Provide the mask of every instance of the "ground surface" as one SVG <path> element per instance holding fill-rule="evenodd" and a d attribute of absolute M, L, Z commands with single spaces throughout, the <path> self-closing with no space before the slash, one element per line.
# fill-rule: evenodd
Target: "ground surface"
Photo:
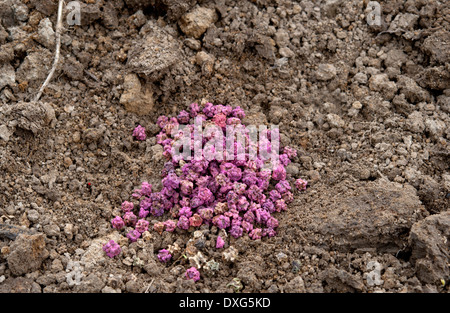
<path fill-rule="evenodd" d="M 0 5 L 0 199 L 0 292 L 447 292 L 450 279 L 449 149 L 450 129 L 450 3 L 446 1 L 404 0 L 380 1 L 382 25 L 368 25 L 366 16 L 372 12 L 366 1 L 248 1 L 144 0 L 81 1 L 81 26 L 69 26 L 64 15 L 60 65 L 38 104 L 31 102 L 48 73 L 53 59 L 57 2 L 49 0 L 1 0 Z M 225 257 L 214 247 L 218 229 L 202 227 L 203 237 L 193 239 L 193 232 L 151 233 L 151 237 L 131 244 L 110 226 L 110 220 L 118 213 L 120 206 L 143 181 L 150 181 L 158 189 L 163 161 L 162 150 L 153 137 L 159 130 L 154 121 L 160 114 L 173 115 L 194 102 L 206 101 L 218 104 L 240 105 L 248 113 L 247 123 L 280 125 L 282 143 L 295 147 L 300 153 L 287 172 L 294 178 L 301 177 L 310 181 L 307 191 L 297 193 L 287 212 L 278 215 L 280 225 L 277 237 L 254 241 L 247 237 L 226 239 L 225 252 L 237 251 L 235 258 Z M 183 278 L 184 271 L 197 261 L 184 258 L 186 246 L 201 251 L 209 265 L 202 264 L 201 279 L 197 284 Z M 123 244 L 123 254 L 110 260 L 100 248 L 110 237 Z M 155 251 L 177 244 L 176 261 L 166 265 L 157 261 Z M 146 127 L 149 138 L 144 143 L 133 140 L 131 132 L 138 123 Z"/>

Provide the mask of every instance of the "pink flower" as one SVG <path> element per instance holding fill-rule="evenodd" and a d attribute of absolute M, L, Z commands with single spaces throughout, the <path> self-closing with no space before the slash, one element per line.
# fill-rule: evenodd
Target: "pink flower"
<path fill-rule="evenodd" d="M 215 112 L 214 107 L 214 105 L 213 104 L 208 102 L 209 103 L 206 103 L 204 107 L 203 112 L 206 116 L 211 118 L 211 116 L 212 118 Z"/>
<path fill-rule="evenodd" d="M 148 230 L 149 222 L 143 219 L 139 219 L 141 220 L 138 220 L 135 227 L 138 232 L 143 233 Z"/>
<path fill-rule="evenodd" d="M 145 128 L 140 125 L 138 125 L 133 131 L 133 138 L 134 136 L 137 140 L 141 140 L 142 141 L 146 139 L 146 137 Z"/>
<path fill-rule="evenodd" d="M 276 231 L 274 229 L 270 228 L 265 228 L 262 232 L 262 236 L 272 237 L 276 235 Z"/>
<path fill-rule="evenodd" d="M 189 220 L 186 216 L 182 215 L 179 219 L 177 224 L 178 228 L 185 230 L 187 230 L 188 229 L 190 225 Z"/>
<path fill-rule="evenodd" d="M 200 274 L 198 270 L 194 267 L 191 267 L 186 271 L 185 276 L 187 279 L 191 279 L 195 282 L 199 280 L 200 278 Z"/>
<path fill-rule="evenodd" d="M 226 127 L 226 123 L 227 119 L 226 115 L 222 113 L 221 113 L 214 115 L 213 120 L 213 122 L 218 126 L 222 128 L 224 128 Z"/>
<path fill-rule="evenodd" d="M 274 202 L 279 199 L 281 199 L 281 195 L 277 190 L 273 189 L 274 190 L 271 190 L 269 194 L 270 195 L 270 199 L 273 203 Z"/>
<path fill-rule="evenodd" d="M 285 211 L 287 208 L 287 207 L 286 203 L 284 199 L 280 199 L 275 202 L 275 207 L 277 212 Z"/>
<path fill-rule="evenodd" d="M 172 232 L 174 231 L 176 227 L 176 223 L 172 220 L 168 220 L 164 222 L 165 230 L 168 232 Z"/>
<path fill-rule="evenodd" d="M 288 159 L 291 159 L 297 156 L 297 151 L 295 149 L 291 148 L 288 146 L 287 145 L 284 149 L 284 153 L 290 158 Z"/>
<path fill-rule="evenodd" d="M 166 126 L 169 120 L 168 117 L 164 116 L 159 116 L 157 120 L 157 125 L 162 129 Z"/>
<path fill-rule="evenodd" d="M 164 249 L 160 250 L 157 256 L 159 261 L 164 262 L 162 263 L 167 263 L 172 257 L 168 250 Z"/>
<path fill-rule="evenodd" d="M 300 178 L 295 180 L 295 185 L 298 190 L 306 190 L 307 185 L 308 183 L 307 181 Z"/>
<path fill-rule="evenodd" d="M 249 205 L 249 203 L 246 197 L 244 196 L 240 196 L 238 200 L 236 205 L 238 210 L 241 211 L 246 211 L 248 209 Z"/>
<path fill-rule="evenodd" d="M 190 112 L 190 116 L 192 117 L 196 117 L 198 114 L 198 113 L 200 110 L 198 103 L 192 103 L 189 108 Z"/>
<path fill-rule="evenodd" d="M 203 220 L 211 220 L 213 217 L 213 209 L 211 208 L 202 208 L 198 210 L 198 212 L 200 216 Z"/>
<path fill-rule="evenodd" d="M 133 197 L 137 198 L 141 198 L 143 196 L 150 196 L 152 192 L 152 185 L 145 181 L 141 183 L 141 189 L 136 189 L 134 194 L 133 192 Z"/>
<path fill-rule="evenodd" d="M 138 216 L 139 214 L 139 218 L 146 218 L 148 216 L 149 212 L 150 211 L 145 210 L 142 208 L 140 208 L 139 212 Z"/>
<path fill-rule="evenodd" d="M 113 240 L 110 240 L 109 242 L 103 245 L 103 251 L 105 251 L 106 255 L 110 257 L 110 258 L 114 258 L 116 256 L 120 254 L 121 250 L 120 246 Z"/>
<path fill-rule="evenodd" d="M 279 158 L 281 165 L 286 166 L 290 164 L 291 162 L 291 161 L 288 156 L 287 154 L 281 154 L 279 157 Z"/>
<path fill-rule="evenodd" d="M 274 180 L 278 180 L 278 181 L 287 179 L 286 178 L 286 171 L 284 167 L 280 164 L 273 170 L 272 177 Z"/>
<path fill-rule="evenodd" d="M 286 203 L 291 203 L 293 200 L 293 194 L 290 192 L 288 191 L 282 194 L 282 198 L 285 202 Z"/>
<path fill-rule="evenodd" d="M 179 123 L 186 124 L 189 122 L 190 116 L 188 112 L 184 110 L 182 110 L 177 117 L 179 122 Z"/>
<path fill-rule="evenodd" d="M 256 222 L 260 224 L 264 224 L 270 217 L 270 213 L 269 212 L 262 209 L 257 209 L 255 212 L 255 218 Z"/>
<path fill-rule="evenodd" d="M 281 194 L 282 194 L 292 189 L 288 181 L 284 180 L 280 180 L 275 186 L 276 190 Z"/>
<path fill-rule="evenodd" d="M 209 203 L 212 199 L 213 201 L 214 197 L 210 189 L 204 187 L 200 187 L 198 191 L 198 197 L 205 203 Z"/>
<path fill-rule="evenodd" d="M 241 120 L 239 118 L 231 117 L 229 118 L 227 118 L 227 125 L 237 125 L 241 124 Z"/>
<path fill-rule="evenodd" d="M 181 194 L 187 196 L 192 194 L 193 186 L 193 182 L 186 180 L 181 180 L 180 184 L 180 188 Z"/>
<path fill-rule="evenodd" d="M 234 142 L 234 150 L 231 154 L 232 160 L 207 160 L 206 155 L 209 151 L 207 144 L 214 136 L 207 136 L 195 141 L 194 130 L 198 131 L 194 122 L 202 121 L 206 125 L 220 126 L 223 130 L 229 125 L 240 125 L 245 117 L 245 111 L 239 106 L 234 108 L 229 105 L 220 105 L 192 103 L 188 109 L 180 111 L 176 117 L 159 116 L 157 123 L 161 130 L 156 136 L 156 143 L 162 146 L 162 155 L 167 159 L 160 174 L 162 186 L 160 191 L 153 191 L 151 183 L 143 182 L 140 189 L 136 189 L 132 196 L 139 201 L 139 220 L 134 214 L 134 202 L 123 201 L 121 208 L 124 213 L 123 217 L 117 216 L 111 222 L 113 228 L 122 229 L 126 226 L 134 226 L 134 230 L 126 235 L 133 242 L 144 232 L 148 230 L 149 224 L 145 219 L 149 214 L 153 216 L 162 216 L 167 213 L 172 220 L 154 223 L 153 229 L 162 236 L 164 230 L 172 233 L 177 227 L 186 230 L 199 227 L 203 224 L 212 225 L 225 230 L 232 236 L 236 238 L 246 234 L 252 239 L 259 239 L 265 236 L 275 236 L 279 221 L 273 217 L 271 213 L 286 211 L 288 203 L 292 202 L 294 197 L 287 179 L 286 167 L 297 155 L 297 151 L 289 147 L 280 147 L 279 163 L 271 170 L 264 169 L 265 162 L 260 157 L 250 158 L 250 148 L 261 153 L 261 149 L 266 149 L 268 153 L 274 153 L 271 141 L 280 135 L 279 130 L 265 131 L 259 138 L 260 142 L 251 142 L 249 133 L 244 133 L 246 144 Z M 185 159 L 176 158 L 172 150 L 176 141 L 185 139 L 184 127 L 191 132 L 187 138 L 192 152 L 202 150 L 201 158 Z M 146 140 L 146 129 L 140 125 L 133 130 L 133 136 L 138 140 Z M 187 278 L 197 280 L 201 277 L 197 269 L 191 267 L 186 273 Z M 298 178 L 293 185 L 300 190 L 306 190 L 307 182 Z M 163 262 L 167 262 L 171 256 L 164 248 L 157 257 Z M 216 243 L 216 248 L 223 248 L 224 240 L 219 236 Z M 211 147 L 211 152 L 219 151 L 217 146 Z M 224 139 L 223 144 L 224 150 L 228 143 Z"/>
<path fill-rule="evenodd" d="M 236 193 L 240 195 L 244 194 L 245 191 L 247 187 L 248 186 L 242 183 L 236 182 L 233 185 L 233 189 Z"/>
<path fill-rule="evenodd" d="M 189 222 L 190 226 L 197 227 L 201 226 L 203 221 L 203 220 L 197 213 L 195 214 L 189 218 Z"/>
<path fill-rule="evenodd" d="M 262 233 L 262 229 L 260 228 L 256 228 L 254 229 L 250 232 L 249 237 L 254 240 L 259 239 L 261 239 Z"/>
<path fill-rule="evenodd" d="M 117 229 L 118 230 L 122 229 L 125 225 L 124 221 L 123 220 L 120 216 L 116 216 L 111 222 L 113 228 Z"/>
<path fill-rule="evenodd" d="M 273 217 L 271 217 L 267 220 L 266 225 L 266 226 L 273 229 L 278 227 L 279 223 L 278 224 L 278 220 Z"/>
<path fill-rule="evenodd" d="M 130 212 L 134 209 L 134 205 L 133 203 L 128 201 L 124 201 L 121 206 L 122 211 L 126 212 Z"/>
<path fill-rule="evenodd" d="M 233 226 L 232 228 L 231 226 L 230 235 L 233 236 L 234 238 L 238 238 L 242 236 L 243 232 L 243 228 L 239 226 Z"/>
<path fill-rule="evenodd" d="M 236 108 L 232 110 L 232 115 L 237 118 L 239 119 L 243 119 L 245 117 L 245 113 L 244 110 L 239 107 L 241 106 L 237 106 Z"/>
<path fill-rule="evenodd" d="M 241 226 L 242 224 L 243 231 L 245 231 L 247 233 L 251 232 L 253 229 L 253 224 L 249 223 L 249 222 L 244 220 L 243 222 L 242 220 Z"/>
<path fill-rule="evenodd" d="M 138 241 L 137 240 L 141 235 L 142 234 L 138 231 L 134 229 L 135 230 L 132 230 L 126 235 L 128 239 L 132 242 Z"/>
<path fill-rule="evenodd" d="M 123 217 L 123 219 L 126 225 L 129 226 L 134 226 L 136 224 L 137 220 L 137 219 L 136 215 L 131 212 L 126 212 Z"/>
<path fill-rule="evenodd" d="M 192 216 L 192 212 L 190 207 L 182 207 L 179 211 L 179 216 L 184 216 L 188 218 Z"/>
<path fill-rule="evenodd" d="M 216 243 L 216 248 L 219 249 L 224 247 L 225 242 L 220 235 L 219 237 L 218 235 Z"/>
<path fill-rule="evenodd" d="M 230 226 L 230 218 L 224 215 L 218 215 L 214 217 L 212 221 L 214 225 L 215 225 L 220 229 L 224 229 Z"/>

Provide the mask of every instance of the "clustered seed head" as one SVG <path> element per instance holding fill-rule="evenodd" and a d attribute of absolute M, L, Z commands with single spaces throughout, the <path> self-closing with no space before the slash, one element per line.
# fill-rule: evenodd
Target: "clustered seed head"
<path fill-rule="evenodd" d="M 195 128 L 194 119 L 201 119 L 205 125 L 214 125 L 226 133 L 226 127 L 230 125 L 241 125 L 241 121 L 245 116 L 244 110 L 238 106 L 234 108 L 228 105 L 214 105 L 208 102 L 202 107 L 196 103 L 192 103 L 187 110 L 183 110 L 175 117 L 160 116 L 156 121 L 161 130 L 156 136 L 157 143 L 163 146 L 163 154 L 167 160 L 162 171 L 162 190 L 154 191 L 150 183 L 144 181 L 140 188 L 135 190 L 132 196 L 140 204 L 136 205 L 130 201 L 124 201 L 121 206 L 123 217 L 117 216 L 111 221 L 113 228 L 120 230 L 126 226 L 135 228 L 126 235 L 134 243 L 149 227 L 149 223 L 146 219 L 149 215 L 159 217 L 169 212 L 170 219 L 155 223 L 152 227 L 157 233 L 172 232 L 177 228 L 184 230 L 199 228 L 202 224 L 213 225 L 228 232 L 231 236 L 238 238 L 246 234 L 253 240 L 275 236 L 279 222 L 272 214 L 285 211 L 289 203 L 293 201 L 293 195 L 285 168 L 297 154 L 296 150 L 287 146 L 281 147 L 278 161 L 271 171 L 265 166 L 268 161 L 261 158 L 261 151 L 266 150 L 267 154 L 273 155 L 271 139 L 279 137 L 278 129 L 265 130 L 260 135 L 260 142 L 256 144 L 251 142 L 248 132 L 244 135 L 249 146 L 242 149 L 240 142 L 234 142 L 234 158 L 228 158 L 224 138 L 224 159 L 206 159 L 205 151 L 214 150 L 215 146 L 207 146 L 207 141 L 215 136 L 206 134 L 199 140 L 195 140 Z M 204 149 L 201 160 L 193 157 L 183 160 L 175 153 L 173 147 L 182 137 L 182 128 L 190 130 L 192 149 L 200 148 Z M 133 130 L 133 136 L 139 140 L 145 140 L 145 129 L 140 125 Z M 307 182 L 298 178 L 295 182 L 295 188 L 305 191 Z M 260 152 L 256 158 L 248 158 L 250 146 Z M 196 280 L 195 268 L 190 268 L 186 274 L 187 278 Z M 162 249 L 158 255 L 159 260 L 171 260 Z M 224 241 L 220 236 L 216 244 L 217 249 L 224 246 Z"/>

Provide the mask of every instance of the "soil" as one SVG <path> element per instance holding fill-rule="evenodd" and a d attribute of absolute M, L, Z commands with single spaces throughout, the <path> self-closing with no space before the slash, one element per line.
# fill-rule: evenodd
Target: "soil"
<path fill-rule="evenodd" d="M 80 1 L 81 25 L 69 25 L 64 11 L 60 61 L 55 74 L 38 103 L 33 100 L 53 64 L 57 0 L 2 0 L 0 4 L 0 292 L 76 293 L 87 292 L 202 292 L 447 292 L 450 280 L 450 174 L 449 170 L 450 106 L 450 2 L 433 0 L 380 1 L 381 25 L 369 25 L 366 18 L 374 13 L 366 1 L 202 0 L 90 0 Z M 130 244 L 124 234 L 111 228 L 111 220 L 144 180 L 159 190 L 164 156 L 154 137 L 160 130 L 155 124 L 158 115 L 174 116 L 194 101 L 241 106 L 247 113 L 246 124 L 278 124 L 282 143 L 298 149 L 298 155 L 287 171 L 290 179 L 302 177 L 310 182 L 306 191 L 296 193 L 286 212 L 277 213 L 280 224 L 277 236 L 260 240 L 226 237 L 224 250 L 214 248 L 219 229 L 204 225 L 198 230 L 155 233 Z M 111 238 L 122 245 L 122 253 L 111 260 L 101 248 Z M 174 253 L 174 259 L 165 265 L 156 259 L 157 250 L 170 247 Z M 147 128 L 148 139 L 140 143 L 132 138 L 132 129 L 139 124 Z M 201 279 L 195 283 L 183 276 L 190 266 L 200 267 Z M 148 218 L 152 224 L 164 218 Z"/>

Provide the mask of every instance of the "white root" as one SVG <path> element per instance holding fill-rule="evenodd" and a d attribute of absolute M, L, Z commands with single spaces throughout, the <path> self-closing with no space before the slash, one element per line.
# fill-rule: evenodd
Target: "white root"
<path fill-rule="evenodd" d="M 56 45 L 55 56 L 54 60 L 53 65 L 46 79 L 42 85 L 38 93 L 35 98 L 35 102 L 39 101 L 40 98 L 46 86 L 47 86 L 51 79 L 56 69 L 57 65 L 59 61 L 60 53 L 61 38 L 62 20 L 63 0 L 59 0 L 58 11 L 55 38 L 56 36 Z"/>

